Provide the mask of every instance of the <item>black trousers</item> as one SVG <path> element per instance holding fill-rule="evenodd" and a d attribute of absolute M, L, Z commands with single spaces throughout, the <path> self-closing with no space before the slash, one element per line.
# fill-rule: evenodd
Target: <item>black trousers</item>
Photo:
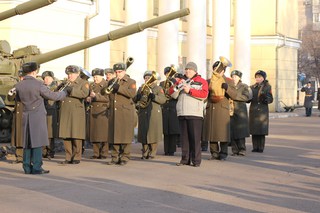
<path fill-rule="evenodd" d="M 179 135 L 177 134 L 165 134 L 164 137 L 164 149 L 165 155 L 171 155 L 171 154 L 173 155 L 176 150 L 177 141 L 179 140 Z"/>
<path fill-rule="evenodd" d="M 201 136 L 202 130 L 203 120 L 201 117 L 189 116 L 179 116 L 180 136 L 182 155 L 182 157 L 180 163 L 186 164 L 190 164 L 191 162 L 195 165 L 200 165 L 201 163 Z"/>
<path fill-rule="evenodd" d="M 312 108 L 305 108 L 306 112 L 306 116 L 311 116 L 312 112 Z"/>
<path fill-rule="evenodd" d="M 252 140 L 253 150 L 251 151 L 258 152 L 262 152 L 264 151 L 265 143 L 265 135 L 252 135 Z"/>

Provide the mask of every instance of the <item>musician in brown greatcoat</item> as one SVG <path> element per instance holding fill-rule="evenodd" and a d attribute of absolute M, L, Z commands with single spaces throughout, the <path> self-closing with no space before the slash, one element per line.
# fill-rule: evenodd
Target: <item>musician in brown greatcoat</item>
<path fill-rule="evenodd" d="M 155 158 L 157 151 L 158 143 L 162 142 L 162 117 L 161 104 L 165 103 L 166 99 L 162 87 L 157 85 L 157 80 L 158 76 L 155 71 L 146 71 L 143 75 L 145 82 L 138 90 L 137 94 L 134 99 L 136 103 L 136 107 L 138 110 L 138 142 L 142 143 L 142 155 L 141 159 L 151 159 Z"/>
<path fill-rule="evenodd" d="M 103 78 L 104 74 L 104 70 L 99 68 L 95 68 L 92 72 L 92 77 L 93 75 L 94 82 L 90 84 L 90 94 L 88 98 L 87 96 L 87 101 L 89 104 L 88 108 L 89 112 L 89 139 L 91 143 L 92 141 L 93 147 L 93 156 L 89 157 L 92 159 L 106 159 L 107 157 L 109 148 L 107 143 L 108 139 L 108 117 L 109 97 L 107 94 L 101 95 L 101 89 L 108 85 L 107 81 Z"/>
<path fill-rule="evenodd" d="M 220 61 L 216 61 L 213 65 L 213 73 L 209 83 L 209 93 L 206 107 L 206 111 L 204 121 L 204 125 L 202 139 L 204 141 L 210 141 L 210 147 L 211 159 L 224 160 L 227 158 L 228 152 L 228 144 L 230 141 L 230 109 L 229 98 L 235 98 L 237 93 L 233 87 L 233 83 L 232 79 L 228 78 L 224 75 L 226 68 L 232 64 L 224 57 L 220 57 Z"/>
<path fill-rule="evenodd" d="M 109 117 L 109 121 L 108 142 L 112 144 L 112 153 L 111 151 L 112 160 L 106 164 L 113 165 L 117 164 L 124 165 L 130 160 L 131 145 L 134 135 L 134 131 L 135 123 L 134 118 L 135 108 L 134 104 L 133 99 L 136 93 L 136 81 L 130 78 L 126 73 L 126 65 L 123 63 L 114 64 L 113 69 L 116 73 L 116 77 L 113 81 L 109 81 L 107 89 L 110 93 L 109 96 L 110 100 Z"/>
<path fill-rule="evenodd" d="M 62 164 L 79 164 L 81 159 L 82 149 L 82 144 L 85 137 L 86 131 L 86 124 L 84 100 L 89 94 L 89 86 L 88 82 L 80 77 L 80 67 L 75 65 L 67 66 L 65 71 L 68 76 L 68 81 L 61 83 L 64 85 L 68 83 L 71 90 L 68 96 L 61 102 L 60 111 L 60 116 L 59 137 L 63 139 L 64 143 L 65 153 L 65 161 L 59 163 Z"/>
<path fill-rule="evenodd" d="M 15 149 L 15 154 L 16 160 L 11 163 L 22 163 L 23 161 L 23 141 L 22 122 L 23 105 L 15 99 L 16 93 L 16 89 L 14 86 L 8 93 L 8 100 L 11 101 L 15 101 L 14 114 L 13 112 L 11 139 L 11 145 L 16 148 Z M 22 81 L 25 74 L 20 69 L 19 72 L 19 81 Z"/>

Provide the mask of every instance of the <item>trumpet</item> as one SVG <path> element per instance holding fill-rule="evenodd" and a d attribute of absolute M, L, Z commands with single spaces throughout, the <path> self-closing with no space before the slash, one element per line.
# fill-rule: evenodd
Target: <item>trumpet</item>
<path fill-rule="evenodd" d="M 188 85 L 190 85 L 193 81 L 194 80 L 187 78 L 189 79 L 187 79 L 184 81 L 180 83 L 173 88 L 174 92 L 179 91 L 181 90 L 183 86 Z"/>
<path fill-rule="evenodd" d="M 102 95 L 109 94 L 113 91 L 113 89 L 114 85 L 118 83 L 119 79 L 117 78 L 113 78 L 111 81 L 113 82 L 108 86 L 104 87 L 101 89 L 101 93 Z"/>

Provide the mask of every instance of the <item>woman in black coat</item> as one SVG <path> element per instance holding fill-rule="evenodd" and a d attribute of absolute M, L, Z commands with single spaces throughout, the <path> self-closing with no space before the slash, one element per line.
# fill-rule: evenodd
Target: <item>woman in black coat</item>
<path fill-rule="evenodd" d="M 271 86 L 266 79 L 266 72 L 262 71 L 263 70 L 259 70 L 255 73 L 255 77 L 256 83 L 250 86 L 252 92 L 252 96 L 249 113 L 249 125 L 250 133 L 252 136 L 252 140 L 253 148 L 252 152 L 257 152 L 261 153 L 264 151 L 265 143 L 265 135 L 268 135 L 269 123 L 269 111 L 268 104 L 272 103 L 273 101 L 272 89 Z"/>

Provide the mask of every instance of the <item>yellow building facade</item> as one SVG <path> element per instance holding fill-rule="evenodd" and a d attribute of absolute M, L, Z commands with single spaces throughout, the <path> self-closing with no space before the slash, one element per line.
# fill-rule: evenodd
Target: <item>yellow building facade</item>
<path fill-rule="evenodd" d="M 138 0 L 133 3 L 129 4 L 131 0 L 120 1 L 116 0 L 67 0 L 63 1 L 59 0 L 57 2 L 45 7 L 23 15 L 10 18 L 0 22 L 0 40 L 8 40 L 13 50 L 32 44 L 37 45 L 42 52 L 47 52 L 107 33 L 130 24 L 127 17 L 141 16 L 143 21 L 158 17 L 162 4 L 160 0 Z M 271 111 L 284 111 L 282 102 L 288 105 L 295 105 L 297 97 L 297 53 L 301 43 L 298 39 L 298 0 L 249 0 L 249 6 L 246 12 L 250 14 L 250 22 L 246 24 L 250 25 L 250 51 L 243 50 L 244 54 L 248 51 L 250 63 L 248 70 L 241 70 L 251 77 L 246 83 L 254 84 L 254 74 L 257 70 L 261 69 L 267 72 L 267 78 L 272 85 L 275 102 L 270 105 Z M 124 61 L 129 56 L 144 60 L 140 66 L 127 71 L 139 83 L 142 78 L 141 74 L 146 70 L 155 70 L 161 74 L 164 67 L 160 63 L 159 58 L 163 51 L 158 45 L 159 27 L 151 27 L 140 34 L 148 38 L 140 44 L 141 50 L 135 47 L 127 48 L 132 45 L 134 36 L 100 44 L 85 51 L 81 51 L 41 64 L 41 71 L 53 70 L 58 78 L 65 77 L 64 68 L 70 64 L 77 64 L 90 71 L 96 67 L 107 68 L 120 61 Z M 204 64 L 202 76 L 210 77 L 212 63 L 219 59 L 214 54 L 215 47 L 213 43 L 215 32 L 221 29 L 214 29 L 212 20 L 221 18 L 213 16 L 215 1 L 227 1 L 223 0 L 172 0 L 172 4 L 179 4 L 177 9 L 189 7 L 191 14 L 195 6 L 190 6 L 194 1 L 198 4 L 202 4 L 204 9 L 203 14 L 206 25 L 204 31 L 204 39 L 196 41 L 205 45 L 203 61 L 199 65 Z M 177 53 L 173 63 L 183 71 L 184 66 L 190 59 L 190 46 L 196 43 L 188 41 L 189 31 L 197 26 L 191 26 L 187 16 L 177 20 L 177 32 L 167 33 L 169 38 L 178 32 Z M 230 43 L 226 42 L 225 49 L 228 49 L 229 55 L 225 55 L 231 62 L 236 61 L 234 56 L 237 51 L 242 51 L 234 45 L 235 36 L 235 14 L 237 3 L 241 4 L 243 0 L 230 0 L 230 11 L 226 11 L 230 16 L 229 26 L 230 32 L 229 39 Z M 27 1 L 22 0 L 0 1 L 0 11 L 5 11 Z M 231 69 L 239 69 L 236 64 Z M 168 61 L 167 66 L 173 62 Z M 131 50 L 135 55 L 130 55 Z M 139 64 L 138 59 L 135 63 Z"/>

